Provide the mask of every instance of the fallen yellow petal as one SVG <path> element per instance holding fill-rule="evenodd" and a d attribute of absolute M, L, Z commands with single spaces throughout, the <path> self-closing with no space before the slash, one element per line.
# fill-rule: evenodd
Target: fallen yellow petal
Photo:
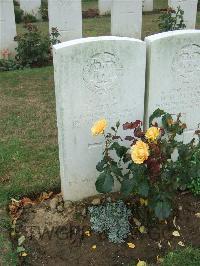
<path fill-rule="evenodd" d="M 146 206 L 148 205 L 148 199 L 144 200 L 146 199 L 140 198 L 140 205 L 143 206 L 143 205 Z"/>
<path fill-rule="evenodd" d="M 138 261 L 137 266 L 147 266 L 147 263 L 144 261 L 140 261 L 139 259 L 139 263 Z"/>
<path fill-rule="evenodd" d="M 145 234 L 146 232 L 146 228 L 144 226 L 140 226 L 139 229 L 140 233 Z"/>
<path fill-rule="evenodd" d="M 94 245 L 93 244 L 92 249 L 96 249 L 96 245 Z"/>
<path fill-rule="evenodd" d="M 173 231 L 172 235 L 176 237 L 179 237 L 180 235 L 181 234 L 177 231 Z"/>
<path fill-rule="evenodd" d="M 12 238 L 13 237 L 16 235 L 15 231 L 12 231 L 11 234 Z"/>
<path fill-rule="evenodd" d="M 129 246 L 127 247 L 134 249 L 135 248 L 135 244 L 134 244 L 130 242 L 126 244 Z"/>
<path fill-rule="evenodd" d="M 181 241 L 179 241 L 178 244 L 179 245 L 183 247 L 186 245 Z"/>
<path fill-rule="evenodd" d="M 91 237 L 90 231 L 85 231 L 85 235 L 89 237 L 90 235 Z"/>

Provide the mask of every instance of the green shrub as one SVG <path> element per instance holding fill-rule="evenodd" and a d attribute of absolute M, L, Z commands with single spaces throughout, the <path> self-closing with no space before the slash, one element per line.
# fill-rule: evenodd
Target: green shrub
<path fill-rule="evenodd" d="M 191 191 L 194 195 L 200 195 L 200 150 L 198 149 L 192 154 L 191 159 L 189 162 L 188 169 L 188 174 L 190 177 L 188 184 L 188 186 L 187 186 Z"/>
<path fill-rule="evenodd" d="M 60 43 L 59 37 L 60 35 L 57 28 L 53 27 L 52 27 L 51 31 L 50 38 L 51 45 L 54 45 Z"/>
<path fill-rule="evenodd" d="M 199 162 L 195 156 L 200 149 L 200 137 L 197 142 L 193 138 L 190 143 L 185 144 L 181 141 L 177 141 L 177 137 L 183 134 L 187 124 L 182 123 L 180 114 L 175 116 L 158 109 L 150 116 L 149 123 L 150 128 L 144 131 L 142 129 L 142 123 L 139 119 L 133 122 L 127 122 L 123 125 L 123 129 L 130 132 L 125 138 L 118 135 L 118 130 L 120 126 L 119 122 L 107 133 L 105 130 L 107 126 L 107 122 L 103 119 L 96 122 L 92 128 L 92 135 L 104 134 L 105 143 L 102 160 L 97 164 L 96 169 L 100 172 L 95 184 L 98 192 L 103 193 L 107 193 L 112 191 L 114 185 L 114 181 L 119 182 L 121 186 L 121 192 L 125 195 L 133 194 L 138 195 L 147 206 L 146 212 L 150 219 L 153 213 L 160 221 L 168 218 L 174 206 L 174 197 L 178 187 L 187 187 L 192 177 L 198 176 L 199 172 Z M 200 136 L 200 130 L 196 130 L 196 135 Z M 174 155 L 177 150 L 177 159 L 175 160 Z M 128 145 L 128 140 L 131 143 Z M 196 165 L 194 168 L 194 161 Z"/>
<path fill-rule="evenodd" d="M 21 23 L 23 20 L 23 13 L 24 13 L 22 9 L 21 10 L 19 6 L 15 6 L 14 8 L 15 16 L 15 22 L 17 23 Z"/>
<path fill-rule="evenodd" d="M 14 6 L 18 6 L 19 8 L 20 4 L 18 1 L 14 0 L 13 0 Z"/>
<path fill-rule="evenodd" d="M 44 21 L 48 21 L 48 4 L 47 0 L 42 0 L 40 9 L 40 13 L 43 20 Z"/>
<path fill-rule="evenodd" d="M 33 24 L 27 24 L 26 26 L 27 32 L 21 35 L 18 35 L 16 39 L 18 41 L 18 45 L 16 49 L 17 54 L 16 55 L 17 62 L 18 60 L 22 66 L 39 66 L 43 65 L 47 62 L 49 61 L 49 55 L 50 57 L 49 48 L 49 38 L 47 37 L 43 37 L 41 33 L 39 32 L 37 27 L 32 25 Z"/>
<path fill-rule="evenodd" d="M 0 72 L 5 71 L 10 71 L 14 70 L 23 69 L 23 65 L 22 67 L 15 59 L 11 59 L 11 58 L 9 59 L 0 59 Z"/>
<path fill-rule="evenodd" d="M 115 203 L 109 203 L 109 202 L 104 205 L 98 206 L 93 206 L 88 208 L 90 215 L 91 228 L 96 232 L 100 233 L 105 232 L 108 236 L 108 238 L 111 242 L 116 243 L 120 243 L 124 242 L 124 240 L 128 235 L 130 231 L 129 217 L 131 216 L 131 211 L 126 207 L 122 200 L 119 201 Z"/>
<path fill-rule="evenodd" d="M 188 248 L 184 248 L 186 249 L 175 251 L 176 252 L 171 252 L 166 256 L 162 265 L 163 266 L 199 266 L 200 264 L 200 249 Z"/>
<path fill-rule="evenodd" d="M 43 36 L 41 32 L 39 31 L 37 27 L 31 24 L 26 24 L 25 28 L 26 28 L 27 32 L 21 35 L 18 35 L 16 38 L 18 45 L 16 49 L 17 54 L 16 55 L 16 59 L 19 63 L 21 65 L 25 67 L 30 66 L 32 67 L 37 66 L 42 66 L 48 64 L 51 59 L 52 59 L 51 48 L 52 43 L 54 44 L 60 41 L 56 40 L 56 36 L 59 36 L 57 29 L 54 29 L 50 36 Z"/>
<path fill-rule="evenodd" d="M 179 6 L 177 10 L 178 11 L 176 11 L 171 8 L 166 9 L 166 11 L 163 11 L 160 17 L 159 18 L 159 26 L 160 32 L 164 32 L 168 31 L 179 30 L 186 28 L 186 26 L 184 23 L 183 14 L 184 16 L 184 12 Z"/>
<path fill-rule="evenodd" d="M 193 194 L 197 196 L 198 195 L 200 195 L 200 176 L 199 176 L 195 178 L 192 178 L 190 184 L 189 183 L 188 187 Z"/>
<path fill-rule="evenodd" d="M 32 14 L 28 13 L 25 13 L 23 17 L 24 24 L 25 23 L 32 23 L 37 22 L 37 18 Z"/>

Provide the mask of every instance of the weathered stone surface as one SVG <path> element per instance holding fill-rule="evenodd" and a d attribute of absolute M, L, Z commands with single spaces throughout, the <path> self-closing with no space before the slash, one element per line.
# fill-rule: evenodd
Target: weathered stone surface
<path fill-rule="evenodd" d="M 5 58 L 7 57 L 6 53 L 10 53 L 14 54 L 16 45 L 16 42 L 14 42 L 14 38 L 16 35 L 16 28 L 15 21 L 14 8 L 13 1 L 11 0 L 1 0 L 0 3 L 0 58 Z M 8 51 L 5 50 L 9 49 L 8 50 Z"/>
<path fill-rule="evenodd" d="M 101 15 L 105 15 L 111 13 L 112 0 L 99 0 L 98 3 L 99 14 Z"/>
<path fill-rule="evenodd" d="M 188 142 L 194 135 L 194 131 L 197 127 L 200 121 L 200 30 L 183 30 L 181 31 L 176 31 L 157 34 L 145 38 L 147 45 L 147 74 L 146 109 L 146 124 L 149 117 L 155 109 L 159 108 L 163 109 L 172 114 L 182 113 L 182 120 L 186 122 L 187 126 L 187 130 L 184 136 L 184 142 Z"/>
<path fill-rule="evenodd" d="M 49 0 L 48 2 L 49 8 L 48 6 L 49 26 L 49 32 L 51 32 L 52 27 L 56 27 L 58 30 L 61 36 L 60 40 L 63 41 L 61 42 L 75 39 L 83 37 L 82 36 L 82 19 L 81 4 L 81 0 L 75 0 L 77 1 L 71 0 Z"/>
<path fill-rule="evenodd" d="M 39 19 L 41 17 L 39 11 L 39 9 L 41 5 L 41 0 L 20 0 L 20 7 L 23 11 L 24 9 L 24 13 L 29 13 L 34 15 Z"/>
<path fill-rule="evenodd" d="M 112 35 L 117 36 L 132 37 L 140 39 L 141 38 L 142 18 L 142 1 L 140 0 L 122 0 L 124 1 L 119 0 L 115 0 L 112 2 L 111 15 L 111 31 Z"/>
<path fill-rule="evenodd" d="M 142 120 L 143 116 L 145 77 L 145 59 L 146 55 L 145 43 L 139 40 L 127 38 L 113 37 L 98 37 L 96 38 L 88 38 L 71 41 L 59 44 L 54 46 L 54 59 L 55 81 L 57 113 L 57 120 L 59 139 L 59 146 L 60 168 L 62 189 L 64 200 L 78 200 L 96 194 L 95 183 L 98 174 L 95 167 L 98 161 L 102 158 L 102 154 L 104 142 L 103 136 L 91 137 L 91 128 L 94 122 L 99 119 L 104 118 L 108 120 L 109 127 L 113 125 L 119 120 L 123 123 L 127 121 L 132 121 L 136 119 Z"/>
<path fill-rule="evenodd" d="M 197 6 L 198 0 L 169 0 L 168 2 L 169 6 L 176 10 L 177 10 L 178 6 L 184 11 L 184 20 L 187 29 L 195 29 L 196 21 L 197 10 Z"/>
<path fill-rule="evenodd" d="M 153 0 L 143 0 L 143 11 L 153 11 L 154 7 L 154 3 Z"/>

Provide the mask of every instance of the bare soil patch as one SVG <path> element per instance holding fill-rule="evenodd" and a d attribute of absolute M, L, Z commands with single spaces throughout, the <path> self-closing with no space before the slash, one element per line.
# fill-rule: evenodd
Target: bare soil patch
<path fill-rule="evenodd" d="M 130 220 L 131 228 L 131 233 L 123 244 L 116 244 L 110 243 L 104 234 L 97 234 L 91 231 L 87 208 L 92 205 L 94 198 L 75 203 L 68 202 L 63 204 L 62 198 L 60 194 L 56 195 L 49 199 L 39 204 L 26 206 L 17 222 L 17 229 L 18 233 L 24 235 L 26 239 L 24 245 L 28 254 L 26 258 L 21 260 L 21 265 L 46 265 L 50 266 L 53 265 L 86 266 L 90 265 L 101 266 L 129 265 L 139 260 L 144 260 L 150 263 L 155 263 L 167 253 L 178 248 L 183 248 L 182 245 L 187 246 L 200 247 L 200 200 L 187 193 L 178 193 L 176 200 L 176 209 L 169 220 L 157 225 L 141 219 L 139 216 L 143 211 L 138 206 L 138 199 L 134 198 L 125 199 L 126 204 L 132 211 L 132 216 Z M 108 200 L 114 201 L 121 197 L 118 193 L 113 195 L 95 197 L 97 205 L 99 200 L 103 204 Z M 135 223 L 133 217 L 139 220 L 145 226 L 147 233 L 141 233 Z M 131 249 L 126 243 L 134 243 L 135 248 Z M 181 236 L 175 236 L 171 233 L 178 231 Z"/>

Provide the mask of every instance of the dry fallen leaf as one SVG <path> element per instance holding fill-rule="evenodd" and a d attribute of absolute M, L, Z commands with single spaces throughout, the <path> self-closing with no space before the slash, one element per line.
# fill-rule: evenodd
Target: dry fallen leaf
<path fill-rule="evenodd" d="M 44 201 L 45 200 L 49 199 L 53 194 L 53 192 L 45 193 L 47 192 L 42 192 L 39 198 L 38 197 L 38 201 L 39 203 Z"/>
<path fill-rule="evenodd" d="M 200 213 L 196 213 L 195 216 L 198 218 L 200 218 Z"/>
<path fill-rule="evenodd" d="M 136 226 L 140 227 L 141 225 L 141 223 L 138 219 L 134 218 L 133 219 L 133 220 Z"/>
<path fill-rule="evenodd" d="M 130 242 L 126 244 L 129 246 L 127 247 L 134 249 L 135 248 L 135 244 L 134 244 Z"/>
<path fill-rule="evenodd" d="M 171 244 L 168 240 L 168 244 L 171 248 Z"/>
<path fill-rule="evenodd" d="M 176 224 L 176 215 L 173 219 L 173 224 L 175 228 L 177 227 Z"/>
<path fill-rule="evenodd" d="M 172 235 L 176 237 L 180 237 L 180 233 L 177 231 L 173 231 Z"/>
<path fill-rule="evenodd" d="M 22 252 L 21 255 L 22 257 L 26 257 L 28 254 L 26 252 Z"/>
<path fill-rule="evenodd" d="M 18 240 L 18 246 L 21 246 L 25 240 L 25 236 L 23 234 Z"/>
<path fill-rule="evenodd" d="M 159 264 L 163 263 L 164 259 L 164 258 L 157 256 L 157 263 L 159 263 Z"/>
<path fill-rule="evenodd" d="M 162 247 L 162 245 L 160 241 L 158 244 L 159 249 L 163 248 Z"/>
<path fill-rule="evenodd" d="M 25 197 L 23 199 L 22 197 L 21 203 L 23 206 L 32 205 L 33 205 L 36 203 L 29 198 Z"/>
<path fill-rule="evenodd" d="M 181 241 L 179 241 L 178 244 L 179 245 L 183 247 L 186 245 Z"/>

